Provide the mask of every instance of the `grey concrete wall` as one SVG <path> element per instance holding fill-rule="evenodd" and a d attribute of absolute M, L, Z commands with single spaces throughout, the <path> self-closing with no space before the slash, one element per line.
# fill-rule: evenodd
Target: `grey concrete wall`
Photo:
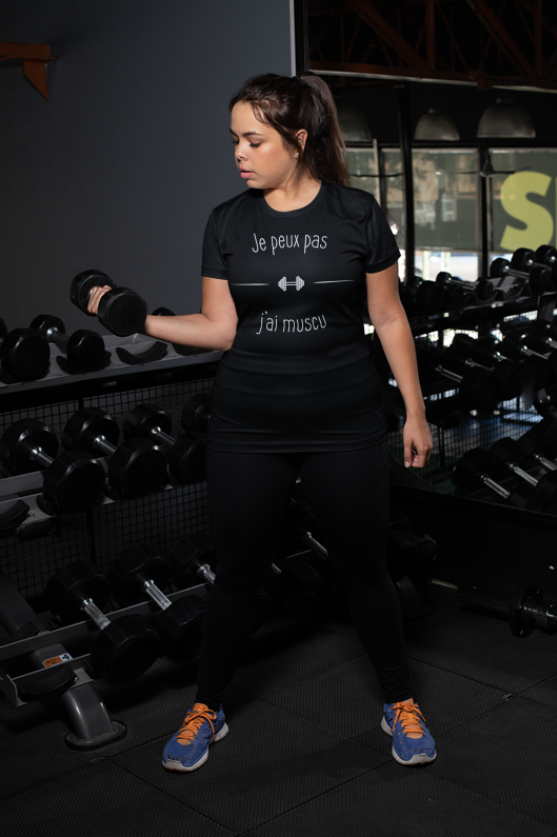
<path fill-rule="evenodd" d="M 202 233 L 211 208 L 245 188 L 235 169 L 228 130 L 228 100 L 246 77 L 262 72 L 291 73 L 289 0 L 47 0 L 3 0 L 0 13 L 0 37 L 2 41 L 48 43 L 59 60 L 48 68 L 49 101 L 24 78 L 22 64 L 0 64 L 1 121 L 0 128 L 0 312 L 9 328 L 26 324 L 40 312 L 62 315 L 69 330 L 92 325 L 69 301 L 68 288 L 74 274 L 91 267 L 102 269 L 120 284 L 133 286 L 153 308 L 164 304 L 183 314 L 198 309 L 200 302 L 200 266 Z"/>

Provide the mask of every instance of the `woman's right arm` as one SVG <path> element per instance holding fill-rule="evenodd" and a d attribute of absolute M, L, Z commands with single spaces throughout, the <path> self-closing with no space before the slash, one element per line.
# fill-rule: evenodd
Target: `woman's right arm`
<path fill-rule="evenodd" d="M 227 281 L 203 276 L 202 283 L 202 305 L 200 314 L 169 316 L 158 316 L 148 315 L 142 333 L 157 339 L 178 344 L 206 349 L 226 351 L 231 348 L 236 334 L 237 322 L 237 311 Z M 94 288 L 89 300 L 88 311 L 96 315 L 100 298 L 109 288 Z"/>

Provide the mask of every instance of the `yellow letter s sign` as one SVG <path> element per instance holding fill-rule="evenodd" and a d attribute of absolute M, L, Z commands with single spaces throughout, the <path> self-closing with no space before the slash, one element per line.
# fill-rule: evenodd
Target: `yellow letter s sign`
<path fill-rule="evenodd" d="M 501 187 L 501 204 L 506 212 L 526 225 L 526 229 L 520 229 L 510 225 L 506 226 L 499 246 L 503 251 L 511 252 L 521 247 L 535 249 L 541 245 L 548 244 L 551 240 L 554 228 L 554 219 L 547 209 L 528 200 L 528 194 L 533 193 L 545 196 L 549 187 L 552 178 L 548 175 L 538 172 L 525 171 L 515 173 L 506 178 Z"/>

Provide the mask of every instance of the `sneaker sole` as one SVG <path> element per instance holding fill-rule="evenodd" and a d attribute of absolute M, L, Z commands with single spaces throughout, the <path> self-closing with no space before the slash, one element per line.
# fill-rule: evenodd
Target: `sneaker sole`
<path fill-rule="evenodd" d="M 433 762 L 437 757 L 437 752 L 432 757 L 425 754 L 416 754 L 409 760 L 404 760 L 397 754 L 393 745 L 391 752 L 394 759 L 400 764 L 404 766 L 418 766 L 422 764 L 427 764 Z M 381 723 L 381 729 L 392 738 L 392 732 L 384 716 L 383 717 Z"/>
<path fill-rule="evenodd" d="M 207 761 L 209 753 L 209 747 L 201 758 L 192 766 L 185 766 L 179 761 L 170 759 L 162 762 L 162 766 L 166 769 L 173 772 L 191 772 L 199 768 Z M 229 726 L 225 723 L 220 731 L 215 736 L 213 740 L 210 744 L 216 743 L 225 737 L 229 731 Z"/>

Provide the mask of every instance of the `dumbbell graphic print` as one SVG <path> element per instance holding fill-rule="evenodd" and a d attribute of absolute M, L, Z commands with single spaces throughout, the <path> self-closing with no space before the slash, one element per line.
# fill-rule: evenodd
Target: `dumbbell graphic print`
<path fill-rule="evenodd" d="M 278 285 L 280 289 L 286 292 L 289 286 L 295 287 L 296 291 L 300 291 L 304 287 L 305 283 L 301 277 L 297 276 L 294 281 L 288 281 L 287 277 L 283 277 L 279 280 Z"/>

